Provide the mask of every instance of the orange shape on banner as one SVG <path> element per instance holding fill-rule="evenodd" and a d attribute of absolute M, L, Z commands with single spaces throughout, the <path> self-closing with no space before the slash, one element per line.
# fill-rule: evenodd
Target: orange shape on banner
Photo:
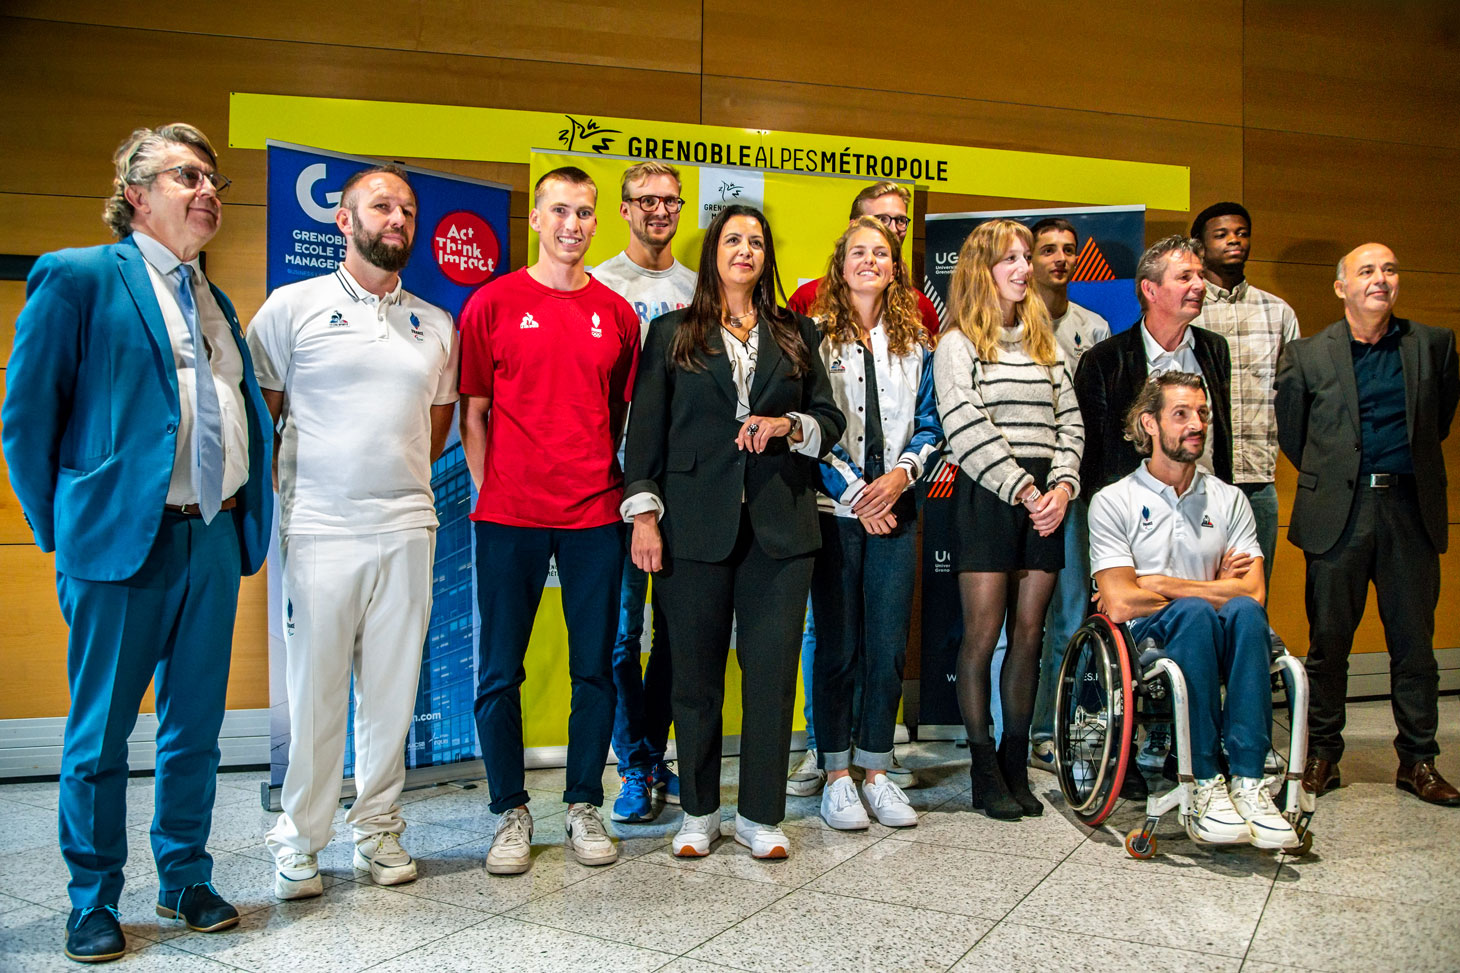
<path fill-rule="evenodd" d="M 1076 282 L 1114 280 L 1115 276 L 1092 237 L 1087 237 L 1078 257 L 1072 280 Z"/>

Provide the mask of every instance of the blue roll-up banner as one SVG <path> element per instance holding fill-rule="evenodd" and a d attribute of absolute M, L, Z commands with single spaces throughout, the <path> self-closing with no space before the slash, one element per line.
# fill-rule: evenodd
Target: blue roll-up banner
<path fill-rule="evenodd" d="M 472 548 L 469 516 L 473 499 L 469 475 L 454 427 L 445 452 L 431 467 L 438 520 L 432 615 L 419 678 L 414 722 L 406 744 L 407 781 L 454 776 L 447 770 L 432 774 L 431 769 L 480 759 L 473 714 L 475 688 L 474 638 L 477 622 L 472 581 Z M 509 186 L 404 165 L 419 203 L 412 259 L 401 274 L 406 290 L 448 311 L 455 319 L 474 290 L 509 269 Z M 350 175 L 382 161 L 272 141 L 268 142 L 267 286 L 270 293 L 279 286 L 332 272 L 344 258 L 345 243 L 334 222 L 342 185 Z M 290 733 L 276 546 L 269 559 L 270 620 L 269 625 L 271 776 L 266 802 L 277 809 L 277 794 L 287 766 Z M 353 777 L 353 699 L 344 774 Z"/>
<path fill-rule="evenodd" d="M 1076 227 L 1079 251 L 1068 292 L 1069 299 L 1102 315 L 1115 333 L 1127 329 L 1141 317 L 1135 286 L 1135 267 L 1145 247 L 1145 206 L 1112 206 L 926 215 L 925 291 L 946 324 L 950 283 L 960 248 L 975 227 L 991 218 L 1008 218 L 1030 226 L 1047 217 L 1067 218 Z M 956 697 L 956 662 L 963 631 L 956 574 L 952 571 L 952 487 L 959 468 L 946 459 L 928 475 L 923 515 L 919 732 L 924 739 L 961 735 L 963 723 Z M 993 678 L 993 704 L 997 707 L 998 677 Z"/>

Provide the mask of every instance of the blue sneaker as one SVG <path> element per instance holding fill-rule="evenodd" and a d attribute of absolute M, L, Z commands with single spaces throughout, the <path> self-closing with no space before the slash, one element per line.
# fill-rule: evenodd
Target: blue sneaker
<path fill-rule="evenodd" d="M 651 820 L 655 816 L 653 806 L 651 787 L 652 781 L 651 772 L 645 768 L 627 768 L 621 778 L 621 786 L 620 791 L 614 803 L 611 817 L 614 822 L 633 823 Z"/>
<path fill-rule="evenodd" d="M 653 767 L 653 789 L 663 790 L 663 797 L 666 803 L 676 806 L 680 805 L 680 781 L 678 775 L 668 767 L 667 763 L 661 759 Z"/>

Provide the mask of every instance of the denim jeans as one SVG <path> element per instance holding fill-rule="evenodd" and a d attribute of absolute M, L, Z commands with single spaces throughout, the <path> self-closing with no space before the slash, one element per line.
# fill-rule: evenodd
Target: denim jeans
<path fill-rule="evenodd" d="M 648 575 L 634 566 L 630 556 L 624 558 L 617 636 L 613 651 L 613 677 L 617 693 L 612 740 L 620 775 L 627 769 L 650 769 L 664 758 L 671 721 L 670 698 L 672 669 L 667 641 L 667 630 L 657 597 L 652 599 L 652 648 L 647 665 L 641 667 L 641 647 L 644 624 L 644 609 L 649 580 Z"/>
<path fill-rule="evenodd" d="M 890 535 L 869 535 L 859 520 L 822 514 L 821 519 L 822 546 L 816 557 L 811 594 L 819 634 L 813 665 L 819 763 L 826 770 L 846 769 L 852 763 L 871 771 L 890 768 L 898 707 L 900 702 L 916 565 L 916 533 L 911 525 Z M 856 737 L 853 742 L 854 696 L 858 695 Z"/>
<path fill-rule="evenodd" d="M 806 747 L 810 750 L 818 749 L 815 735 L 813 705 L 814 659 L 816 644 L 816 636 L 811 599 L 808 597 L 802 640 L 801 657 L 801 669 L 804 701 L 803 714 L 805 723 Z"/>
<path fill-rule="evenodd" d="M 1224 741 L 1232 776 L 1261 777 L 1271 738 L 1270 642 L 1267 615 L 1258 602 L 1246 596 L 1231 599 L 1219 610 L 1201 598 L 1191 597 L 1177 599 L 1153 615 L 1131 621 L 1127 627 L 1135 643 L 1151 636 L 1163 645 L 1164 654 L 1178 664 L 1187 685 L 1193 774 L 1200 780 L 1219 774 L 1218 754 Z M 1222 687 L 1226 687 L 1226 706 L 1222 708 Z"/>
<path fill-rule="evenodd" d="M 1042 651 L 1039 683 L 1031 729 L 1031 739 L 1035 741 L 1052 739 L 1056 681 L 1069 640 L 1092 610 L 1089 598 L 1089 543 L 1086 501 L 1075 498 L 1067 507 L 1064 536 L 1065 546 L 1065 566 L 1059 574 L 1047 614 L 1045 639 Z"/>
<path fill-rule="evenodd" d="M 1278 499 L 1275 483 L 1246 483 L 1237 485 L 1247 497 L 1253 512 L 1258 542 L 1263 555 L 1266 583 L 1270 585 L 1275 558 L 1276 542 L 1278 526 Z"/>

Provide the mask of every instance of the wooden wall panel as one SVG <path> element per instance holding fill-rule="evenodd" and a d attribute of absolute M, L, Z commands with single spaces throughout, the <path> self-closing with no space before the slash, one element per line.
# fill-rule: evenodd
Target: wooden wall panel
<path fill-rule="evenodd" d="M 1031 8 L 941 0 L 917 5 L 916 26 L 874 10 L 844 10 L 813 0 L 752 4 L 707 0 L 703 33 L 705 74 L 813 84 L 870 92 L 879 90 L 975 98 L 1012 104 L 1044 105 L 1159 118 L 1176 118 L 1239 126 L 1242 120 L 1241 53 L 1242 4 L 1234 0 L 1189 5 L 1180 9 L 1180 29 L 1169 35 L 1171 43 L 1151 43 L 1152 29 L 1171 30 L 1170 14 L 1142 4 L 1057 4 Z"/>
<path fill-rule="evenodd" d="M 230 37 L 177 35 L 154 31 L 68 25 L 0 17 L 0 60 L 7 64 L 9 82 L 0 88 L 0 116 L 8 120 L 4 151 L 0 153 L 0 192 L 104 195 L 110 191 L 109 156 L 132 126 L 185 119 L 201 127 L 220 149 L 227 144 L 228 93 L 238 91 L 616 114 L 680 121 L 699 121 L 699 76 L 618 68 L 481 57 L 360 50 L 341 46 L 277 43 Z M 219 168 L 233 173 L 241 201 L 263 203 L 263 184 L 223 150 Z M 182 84 L 176 71 L 138 71 L 135 65 L 178 63 L 180 55 L 188 67 Z M 53 124 L 58 106 L 65 106 L 67 125 Z"/>
<path fill-rule="evenodd" d="M 698 73 L 700 65 L 701 4 L 687 0 L 598 0 L 588 3 L 565 0 L 410 0 L 370 7 L 367 17 L 329 0 L 257 0 L 248 4 L 203 4 L 179 6 L 150 0 L 121 6 L 97 0 L 70 0 L 63 4 L 33 0 L 14 0 L 6 5 L 11 15 L 46 20 L 201 35 L 226 35 L 253 39 L 339 45 L 348 48 L 471 55 L 498 54 L 516 59 Z M 366 50 L 338 54 L 349 59 L 369 59 Z"/>
<path fill-rule="evenodd" d="M 32 533 L 25 521 L 21 506 L 11 486 L 3 456 L 0 456 L 0 545 L 11 544 L 30 544 L 33 539 Z M 6 372 L 0 369 L 0 402 L 3 402 L 6 389 Z M 8 587 L 4 589 L 4 598 L 12 597 Z M 5 575 L 0 573 L 0 578 L 9 578 Z"/>
<path fill-rule="evenodd" d="M 1193 200 L 1238 197 L 1243 187 L 1241 129 L 1224 126 L 1003 103 L 962 97 L 919 95 L 755 80 L 707 75 L 704 80 L 705 123 L 938 143 L 971 144 L 989 148 L 1112 158 L 1191 167 Z M 1001 199 L 978 203 L 977 197 L 928 192 L 929 213 L 1018 206 L 1021 201 Z M 1190 223 L 1187 215 L 1152 211 L 1151 218 L 1162 228 L 1169 221 Z M 1037 200 L 1032 205 L 1057 205 L 1059 200 Z"/>
<path fill-rule="evenodd" d="M 25 281 L 0 281 L 0 368 L 3 368 L 8 360 L 14 336 L 14 326 L 15 320 L 24 302 L 25 294 Z M 0 205 L 3 205 L 3 197 L 0 197 Z"/>
<path fill-rule="evenodd" d="M 1322 3 L 1295 3 L 1290 0 L 1249 0 L 1244 4 L 1243 61 L 1245 124 L 1250 127 L 1460 149 L 1460 75 L 1455 69 L 1460 60 L 1460 8 L 1453 3 L 1417 2 L 1377 5 L 1367 0 L 1328 0 Z"/>
<path fill-rule="evenodd" d="M 1460 167 L 1460 149 L 1413 145 L 1402 147 L 1374 141 L 1248 129 L 1244 135 L 1245 197 L 1266 258 L 1290 262 L 1334 265 L 1340 256 L 1364 242 L 1376 239 L 1390 246 L 1409 270 L 1455 272 L 1460 251 L 1460 188 L 1453 176 Z"/>

